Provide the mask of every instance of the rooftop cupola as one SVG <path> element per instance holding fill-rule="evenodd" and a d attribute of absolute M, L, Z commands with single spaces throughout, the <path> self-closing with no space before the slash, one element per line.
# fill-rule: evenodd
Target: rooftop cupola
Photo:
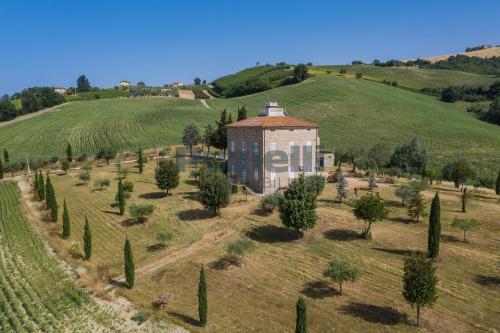
<path fill-rule="evenodd" d="M 288 115 L 287 114 L 286 110 L 280 107 L 276 101 L 270 101 L 266 103 L 266 105 L 259 112 L 258 116 L 277 117 L 284 116 Z"/>

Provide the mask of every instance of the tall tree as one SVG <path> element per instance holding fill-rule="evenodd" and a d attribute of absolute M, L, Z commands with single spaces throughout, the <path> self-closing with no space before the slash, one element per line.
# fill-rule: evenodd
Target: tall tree
<path fill-rule="evenodd" d="M 381 144 L 377 144 L 371 148 L 368 152 L 367 154 L 368 158 L 372 160 L 373 162 L 377 167 L 383 178 L 384 174 L 384 167 L 391 162 L 390 161 L 391 154 L 387 146 L 388 145 Z"/>
<path fill-rule="evenodd" d="M 247 119 L 247 111 L 245 105 L 244 105 L 240 108 L 239 106 L 238 108 L 237 117 L 237 121 L 241 121 L 242 120 Z"/>
<path fill-rule="evenodd" d="M 372 224 L 378 221 L 382 221 L 387 217 L 388 213 L 384 200 L 377 195 L 375 195 L 372 193 L 367 193 L 362 197 L 355 201 L 355 208 L 353 212 L 356 218 L 365 221 L 366 225 L 361 235 L 366 239 L 372 239 L 371 228 Z"/>
<path fill-rule="evenodd" d="M 49 205 L 51 218 L 52 222 L 56 222 L 58 218 L 58 206 L 55 192 L 54 188 L 52 184 L 50 184 L 51 188 L 50 193 L 51 191 L 50 207 Z"/>
<path fill-rule="evenodd" d="M 46 190 L 45 187 L 44 180 L 41 169 L 39 172 L 38 178 L 39 177 L 37 193 L 38 193 L 38 197 L 40 201 L 44 201 L 45 199 Z"/>
<path fill-rule="evenodd" d="M 68 142 L 66 150 L 67 160 L 68 162 L 72 162 L 73 158 L 72 148 L 70 143 Z"/>
<path fill-rule="evenodd" d="M 204 132 L 202 136 L 202 142 L 207 148 L 207 158 L 210 154 L 210 149 L 213 144 L 214 136 L 214 129 L 211 124 L 208 124 L 205 128 Z"/>
<path fill-rule="evenodd" d="M 66 200 L 64 199 L 63 209 L 63 213 L 62 217 L 63 221 L 62 228 L 62 236 L 64 239 L 68 239 L 70 236 L 70 221 L 69 214 L 67 209 Z"/>
<path fill-rule="evenodd" d="M 214 216 L 220 213 L 220 210 L 228 205 L 230 201 L 231 191 L 231 186 L 230 182 L 220 171 L 214 170 L 210 170 L 207 172 L 203 172 L 199 177 L 199 195 L 203 206 L 211 212 Z"/>
<path fill-rule="evenodd" d="M 86 92 L 90 90 L 91 88 L 88 80 L 85 75 L 80 75 L 77 80 L 77 87 L 76 89 L 78 93 Z"/>
<path fill-rule="evenodd" d="M 85 258 L 86 260 L 90 260 L 92 253 L 92 237 L 89 223 L 87 217 L 85 217 L 85 222 L 83 239 L 84 247 Z"/>
<path fill-rule="evenodd" d="M 294 65 L 293 78 L 295 82 L 300 82 L 308 78 L 309 77 L 308 70 L 307 66 L 303 64 L 299 64 L 295 66 Z"/>
<path fill-rule="evenodd" d="M 135 268 L 133 259 L 133 255 L 132 251 L 131 244 L 128 238 L 126 238 L 124 248 L 124 270 L 126 281 L 127 288 L 132 289 L 134 285 L 135 277 Z"/>
<path fill-rule="evenodd" d="M 199 144 L 201 140 L 201 138 L 198 127 L 192 123 L 190 124 L 184 128 L 182 140 L 183 144 L 189 149 L 190 155 L 191 157 L 192 155 L 193 146 L 195 146 Z"/>
<path fill-rule="evenodd" d="M 139 149 L 138 158 L 138 165 L 139 173 L 141 173 L 142 175 L 144 168 L 144 156 L 142 148 Z"/>
<path fill-rule="evenodd" d="M 224 159 L 227 147 L 227 130 L 225 126 L 231 123 L 231 119 L 230 121 L 231 116 L 230 115 L 228 119 L 226 108 L 221 113 L 219 121 L 216 123 L 217 127 L 214 133 L 213 139 L 212 141 L 212 145 L 216 148 L 224 151 Z"/>
<path fill-rule="evenodd" d="M 3 150 L 4 160 L 7 164 L 8 163 L 10 162 L 9 154 L 7 150 L 8 149 L 5 149 Z"/>
<path fill-rule="evenodd" d="M 195 77 L 197 78 L 193 78 L 195 79 L 193 80 L 195 85 L 200 85 L 201 81 L 202 80 L 198 77 Z"/>
<path fill-rule="evenodd" d="M 429 218 L 428 241 L 428 258 L 435 258 L 439 253 L 439 249 L 441 233 L 440 210 L 440 200 L 437 192 L 434 197 L 432 202 L 431 207 Z"/>
<path fill-rule="evenodd" d="M 412 195 L 409 201 L 407 214 L 408 213 L 409 218 L 416 220 L 418 223 L 420 218 L 423 214 L 426 206 L 422 195 L 419 190 L 414 190 Z"/>
<path fill-rule="evenodd" d="M 462 213 L 465 213 L 466 211 L 467 195 L 467 189 L 465 186 L 463 191 L 461 203 L 462 205 L 461 209 Z"/>
<path fill-rule="evenodd" d="M 396 148 L 394 152 L 391 157 L 390 166 L 402 169 L 404 171 L 416 174 L 421 174 L 425 169 L 427 162 L 427 153 L 425 149 L 421 145 L 415 137 L 410 143 Z"/>
<path fill-rule="evenodd" d="M 431 261 L 427 259 L 421 254 L 413 254 L 405 258 L 404 263 L 403 290 L 403 295 L 407 302 L 412 305 L 416 305 L 417 315 L 417 326 L 420 326 L 420 308 L 423 306 L 427 306 L 431 307 L 438 297 L 436 289 L 437 279 L 434 268 Z"/>
<path fill-rule="evenodd" d="M 168 196 L 169 190 L 174 189 L 179 185 L 179 171 L 175 162 L 171 159 L 167 160 L 163 160 L 159 162 L 158 166 L 155 171 L 155 177 L 158 187 L 162 190 L 166 190 Z"/>
<path fill-rule="evenodd" d="M 199 281 L 198 296 L 198 304 L 199 320 L 200 326 L 206 326 L 207 324 L 208 309 L 207 298 L 207 286 L 204 269 L 203 265 L 202 264 L 200 271 Z"/>
<path fill-rule="evenodd" d="M 45 190 L 45 198 L 46 208 L 49 209 L 51 208 L 53 199 L 54 197 L 54 190 L 50 180 L 49 174 L 48 173 L 46 177 Z"/>
<path fill-rule="evenodd" d="M 0 102 L 0 121 L 6 121 L 11 120 L 17 117 L 18 113 L 17 109 L 16 108 L 12 102 L 8 100 L 3 100 L 1 101 Z"/>
<path fill-rule="evenodd" d="M 295 332 L 298 333 L 307 333 L 307 307 L 305 301 L 302 297 L 299 297 L 299 298 L 296 305 L 296 325 Z"/>
<path fill-rule="evenodd" d="M 123 215 L 125 211 L 125 195 L 122 182 L 122 180 L 120 177 L 118 184 L 118 188 L 117 195 L 119 211 L 119 215 Z"/>
<path fill-rule="evenodd" d="M 3 163 L 1 159 L 0 162 L 0 180 L 3 179 L 4 175 L 3 167 Z"/>
<path fill-rule="evenodd" d="M 108 165 L 109 165 L 109 161 L 115 158 L 117 154 L 116 150 L 114 148 L 110 147 L 102 147 L 99 151 L 96 156 L 99 159 L 105 159 L 107 164 Z"/>
<path fill-rule="evenodd" d="M 305 181 L 305 176 L 301 175 L 292 181 L 284 193 L 283 199 L 279 207 L 280 217 L 282 222 L 286 227 L 295 229 L 298 234 L 302 236 L 304 230 L 311 229 L 316 224 L 317 216 L 315 209 L 316 207 L 316 191 L 311 187 L 310 183 Z"/>

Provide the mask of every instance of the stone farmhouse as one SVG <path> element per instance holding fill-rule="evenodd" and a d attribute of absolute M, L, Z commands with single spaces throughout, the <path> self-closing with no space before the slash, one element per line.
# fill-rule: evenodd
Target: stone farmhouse
<path fill-rule="evenodd" d="M 233 183 L 244 184 L 257 193 L 268 194 L 287 187 L 290 181 L 302 174 L 311 175 L 318 172 L 318 162 L 320 158 L 319 146 L 320 142 L 318 133 L 319 125 L 316 123 L 293 118 L 288 116 L 286 110 L 278 106 L 277 102 L 269 102 L 260 111 L 257 117 L 250 118 L 227 125 L 228 159 L 228 173 Z"/>
<path fill-rule="evenodd" d="M 54 92 L 55 92 L 62 95 L 66 94 L 66 88 L 62 87 L 54 87 Z"/>
<path fill-rule="evenodd" d="M 128 88 L 130 86 L 130 82 L 125 80 L 121 80 L 123 81 L 120 81 L 119 85 L 121 86 L 119 87 Z"/>

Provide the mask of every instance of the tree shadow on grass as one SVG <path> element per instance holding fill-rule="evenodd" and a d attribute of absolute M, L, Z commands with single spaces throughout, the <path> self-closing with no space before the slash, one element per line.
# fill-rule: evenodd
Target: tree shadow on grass
<path fill-rule="evenodd" d="M 474 281 L 478 284 L 482 285 L 483 286 L 500 286 L 500 277 L 492 276 L 481 275 L 477 275 L 474 277 Z"/>
<path fill-rule="evenodd" d="M 385 325 L 396 325 L 402 322 L 406 322 L 406 314 L 400 312 L 394 308 L 361 303 L 357 302 L 349 302 L 348 304 L 341 307 L 340 310 L 344 313 L 364 320 L 369 322 L 382 324 Z"/>
<path fill-rule="evenodd" d="M 177 215 L 180 220 L 185 221 L 191 221 L 207 219 L 211 218 L 214 216 L 208 210 L 202 209 L 189 209 L 180 212 L 179 211 Z"/>
<path fill-rule="evenodd" d="M 313 281 L 305 284 L 301 292 L 303 294 L 311 298 L 318 299 L 339 295 L 339 293 L 336 289 L 332 288 L 329 284 L 323 281 Z"/>
<path fill-rule="evenodd" d="M 400 249 L 379 248 L 371 248 L 374 250 L 383 252 L 391 254 L 402 255 L 410 255 L 414 253 L 421 253 L 421 251 L 414 250 Z"/>
<path fill-rule="evenodd" d="M 119 212 L 115 211 L 106 210 L 102 210 L 103 213 L 111 214 L 116 215 L 120 215 Z"/>
<path fill-rule="evenodd" d="M 162 199 L 168 196 L 166 192 L 149 192 L 151 193 L 147 193 L 141 194 L 140 193 L 139 198 L 146 199 L 150 199 L 155 200 Z"/>
<path fill-rule="evenodd" d="M 129 227 L 140 224 L 142 223 L 138 220 L 133 218 L 129 218 L 129 219 L 124 220 L 120 222 L 121 225 L 125 227 Z"/>
<path fill-rule="evenodd" d="M 461 242 L 461 239 L 457 238 L 457 237 L 452 235 L 442 234 L 441 237 L 441 241 L 446 242 Z"/>
<path fill-rule="evenodd" d="M 188 185 L 197 186 L 198 184 L 198 182 L 196 180 L 192 179 L 188 179 L 183 182 L 186 182 L 184 183 Z"/>
<path fill-rule="evenodd" d="M 196 319 L 186 315 L 176 312 L 166 312 L 171 316 L 181 320 L 184 322 L 193 326 L 200 326 L 200 322 Z"/>
<path fill-rule="evenodd" d="M 330 240 L 345 241 L 355 240 L 358 239 L 362 239 L 361 235 L 358 233 L 352 230 L 346 229 L 331 229 L 324 232 L 324 237 Z"/>
<path fill-rule="evenodd" d="M 122 288 L 126 288 L 127 286 L 126 282 L 113 279 L 110 278 L 109 280 L 109 284 L 113 286 Z"/>
<path fill-rule="evenodd" d="M 183 197 L 183 199 L 186 199 L 200 202 L 200 198 L 198 194 L 198 192 L 194 192 L 193 191 L 189 192 L 186 192 Z"/>
<path fill-rule="evenodd" d="M 213 269 L 218 270 L 224 270 L 229 269 L 232 265 L 237 266 L 238 266 L 238 264 L 235 258 L 228 256 L 224 256 L 215 261 L 211 262 L 208 266 Z"/>
<path fill-rule="evenodd" d="M 246 232 L 246 235 L 253 240 L 260 242 L 267 243 L 271 243 L 286 242 L 295 240 L 299 238 L 299 235 L 294 231 L 284 227 L 281 227 L 269 224 L 269 225 L 255 227 L 252 229 Z"/>
<path fill-rule="evenodd" d="M 397 217 L 392 217 L 386 218 L 390 221 L 401 223 L 408 224 L 414 224 L 418 223 L 410 219 L 409 218 L 396 216 Z"/>
<path fill-rule="evenodd" d="M 393 200 L 385 200 L 386 205 L 392 207 L 403 207 L 405 206 L 401 201 Z"/>
<path fill-rule="evenodd" d="M 160 243 L 156 243 L 158 244 L 154 244 L 147 247 L 147 251 L 150 252 L 155 252 L 166 249 L 166 248 L 167 247 Z"/>

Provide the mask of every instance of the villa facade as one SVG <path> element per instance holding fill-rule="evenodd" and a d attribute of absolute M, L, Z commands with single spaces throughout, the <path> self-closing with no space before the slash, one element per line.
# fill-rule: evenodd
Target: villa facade
<path fill-rule="evenodd" d="M 245 184 L 257 193 L 269 194 L 288 186 L 289 182 L 301 174 L 311 175 L 317 172 L 318 149 L 320 142 L 318 132 L 319 124 L 289 117 L 286 111 L 275 102 L 268 102 L 260 112 L 258 116 L 227 125 L 228 159 L 228 173 L 233 183 Z"/>

